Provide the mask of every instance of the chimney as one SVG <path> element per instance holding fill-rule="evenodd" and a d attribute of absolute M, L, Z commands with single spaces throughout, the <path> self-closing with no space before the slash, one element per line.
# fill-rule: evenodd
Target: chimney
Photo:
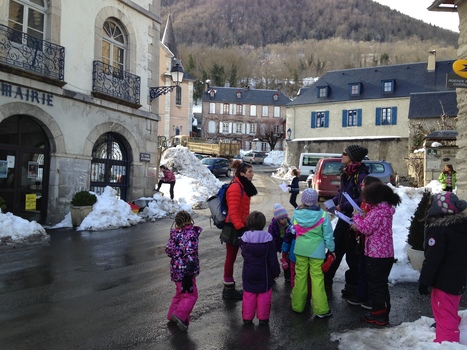
<path fill-rule="evenodd" d="M 210 82 L 211 82 L 208 78 L 205 82 L 205 91 L 208 92 L 210 87 Z"/>
<path fill-rule="evenodd" d="M 432 72 L 436 70 L 436 50 L 432 50 L 428 52 L 428 61 L 427 70 L 428 72 Z"/>

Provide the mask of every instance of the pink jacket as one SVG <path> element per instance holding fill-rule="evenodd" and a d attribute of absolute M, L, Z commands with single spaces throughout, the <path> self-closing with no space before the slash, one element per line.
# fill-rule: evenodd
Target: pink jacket
<path fill-rule="evenodd" d="M 174 182 L 176 181 L 176 177 L 175 177 L 174 173 L 167 169 L 163 169 L 165 170 L 162 170 L 163 174 L 163 176 L 161 180 L 167 182 Z"/>
<path fill-rule="evenodd" d="M 393 216 L 395 212 L 395 208 L 386 202 L 382 202 L 372 207 L 372 208 L 364 217 L 359 214 L 355 214 L 353 217 L 353 223 L 358 230 L 364 235 L 366 236 L 365 256 L 376 258 L 385 258 L 394 257 L 394 250 L 392 228 L 392 224 Z"/>

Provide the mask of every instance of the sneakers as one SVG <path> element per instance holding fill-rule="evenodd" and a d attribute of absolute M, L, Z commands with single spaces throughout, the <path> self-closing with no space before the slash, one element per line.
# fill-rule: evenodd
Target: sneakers
<path fill-rule="evenodd" d="M 368 302 L 363 302 L 359 305 L 363 308 L 368 310 L 372 310 L 372 306 L 370 301 L 366 301 Z"/>
<path fill-rule="evenodd" d="M 181 319 L 174 315 L 172 315 L 172 321 L 176 322 L 176 323 L 180 330 L 185 331 L 189 330 L 188 329 L 188 324 L 185 322 L 181 320 Z"/>
<path fill-rule="evenodd" d="M 321 319 L 328 317 L 331 317 L 332 316 L 332 312 L 330 309 L 329 311 L 323 314 L 318 314 L 315 316 Z"/>
<path fill-rule="evenodd" d="M 355 291 L 354 289 L 344 289 L 340 292 L 342 293 L 342 297 L 346 299 L 351 297 L 355 297 L 356 292 Z"/>
<path fill-rule="evenodd" d="M 253 321 L 251 320 L 243 319 L 244 324 L 247 325 L 253 324 Z"/>
<path fill-rule="evenodd" d="M 242 300 L 243 296 L 243 291 L 237 290 L 235 288 L 235 284 L 231 284 L 233 285 L 224 285 L 224 288 L 222 293 L 222 297 L 225 299 Z"/>
<path fill-rule="evenodd" d="M 362 301 L 356 297 L 348 297 L 350 298 L 346 299 L 347 303 L 349 303 L 351 305 L 357 306 L 361 306 L 363 302 L 364 301 Z"/>
<path fill-rule="evenodd" d="M 366 313 L 363 317 L 363 321 L 367 322 L 368 323 L 375 324 L 380 326 L 384 326 L 388 325 L 389 321 L 388 312 L 387 308 L 383 308 L 385 309 L 382 309 Z"/>
<path fill-rule="evenodd" d="M 269 319 L 264 319 L 266 320 L 259 320 L 259 325 L 269 325 Z"/>

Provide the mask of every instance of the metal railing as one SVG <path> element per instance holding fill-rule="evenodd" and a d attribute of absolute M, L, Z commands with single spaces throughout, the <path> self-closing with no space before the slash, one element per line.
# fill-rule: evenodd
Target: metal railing
<path fill-rule="evenodd" d="M 93 61 L 93 84 L 92 91 L 99 94 L 115 98 L 133 105 L 140 105 L 140 84 L 141 78 L 138 76 L 124 71 L 120 69 L 104 63 L 100 61 Z"/>
<path fill-rule="evenodd" d="M 41 76 L 60 81 L 64 81 L 65 48 L 16 30 L 0 24 L 0 64 L 7 65 L 11 67 L 36 74 Z"/>

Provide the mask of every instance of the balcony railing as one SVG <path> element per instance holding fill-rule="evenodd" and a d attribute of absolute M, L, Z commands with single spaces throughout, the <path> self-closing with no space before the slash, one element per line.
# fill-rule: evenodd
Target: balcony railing
<path fill-rule="evenodd" d="M 93 94 L 105 99 L 113 100 L 117 100 L 116 102 L 139 108 L 140 104 L 140 77 L 99 61 L 93 61 Z"/>
<path fill-rule="evenodd" d="M 63 82 L 64 80 L 65 48 L 13 29 L 0 24 L 0 64 L 22 72 L 32 73 L 52 80 Z"/>

